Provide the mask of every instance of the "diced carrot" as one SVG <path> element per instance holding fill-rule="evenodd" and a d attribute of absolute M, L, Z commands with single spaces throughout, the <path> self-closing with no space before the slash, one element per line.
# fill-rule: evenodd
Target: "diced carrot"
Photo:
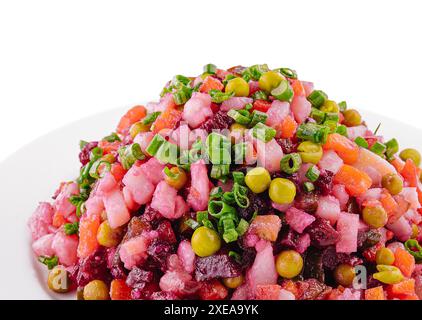
<path fill-rule="evenodd" d="M 271 106 L 271 102 L 270 102 L 263 100 L 257 100 L 253 103 L 253 106 L 252 110 L 255 110 L 263 112 L 267 112 L 268 110 Z"/>
<path fill-rule="evenodd" d="M 419 178 L 421 173 L 421 169 L 417 167 L 411 159 L 408 159 L 405 163 L 405 164 L 401 172 L 400 172 L 403 177 L 410 187 L 415 187 L 417 188 L 418 198 L 419 202 L 422 203 L 422 191 L 419 186 Z"/>
<path fill-rule="evenodd" d="M 396 158 L 389 162 L 396 168 L 397 172 L 401 172 L 403 170 L 404 166 L 404 165 L 403 161 L 397 158 Z"/>
<path fill-rule="evenodd" d="M 400 248 L 397 248 L 395 252 L 395 257 L 394 266 L 398 267 L 401 271 L 404 276 L 409 278 L 412 274 L 415 268 L 415 258 L 408 252 L 404 249 Z"/>
<path fill-rule="evenodd" d="M 350 140 L 344 136 L 337 133 L 333 133 L 328 135 L 327 140 L 323 147 L 326 150 L 334 150 L 343 161 L 347 164 L 352 164 L 356 162 L 359 156 L 359 148 L 356 143 Z"/>
<path fill-rule="evenodd" d="M 379 242 L 377 244 L 365 250 L 364 249 L 363 255 L 365 259 L 369 262 L 371 262 L 375 263 L 376 261 L 376 253 L 379 249 L 383 248 L 383 244 Z"/>
<path fill-rule="evenodd" d="M 358 196 L 366 192 L 370 188 L 372 184 L 372 180 L 366 173 L 351 166 L 347 165 L 343 165 L 335 176 L 334 179 L 335 183 L 342 184 L 345 186 L 348 193 L 353 196 Z"/>
<path fill-rule="evenodd" d="M 146 110 L 144 106 L 139 105 L 130 109 L 121 119 L 117 127 L 117 132 L 120 133 L 124 133 L 129 129 L 131 125 L 139 121 L 146 116 L 147 111 Z"/>
<path fill-rule="evenodd" d="M 387 291 L 389 295 L 390 298 L 396 297 L 399 298 L 402 296 L 410 296 L 414 294 L 415 294 L 415 280 L 413 279 L 405 279 L 399 283 L 390 285 L 387 287 Z"/>
<path fill-rule="evenodd" d="M 172 107 L 168 107 L 165 111 L 160 114 L 154 123 L 153 128 L 153 133 L 157 133 L 161 131 L 159 130 L 166 129 L 173 129 L 177 124 L 180 120 L 182 116 L 182 111 L 179 110 Z"/>
<path fill-rule="evenodd" d="M 292 138 L 294 135 L 296 131 L 297 127 L 297 123 L 294 119 L 294 118 L 288 115 L 289 116 L 286 116 L 281 125 L 281 137 L 284 138 Z"/>
<path fill-rule="evenodd" d="M 86 258 L 91 254 L 96 251 L 99 245 L 97 239 L 97 233 L 100 223 L 100 215 L 88 215 L 86 214 L 82 216 L 79 225 L 79 243 L 78 247 L 77 252 L 79 258 Z"/>
<path fill-rule="evenodd" d="M 204 80 L 199 88 L 200 92 L 208 93 L 211 90 L 223 90 L 224 86 L 221 82 L 220 80 L 211 76 L 207 76 Z"/>
<path fill-rule="evenodd" d="M 131 288 L 126 285 L 125 280 L 121 279 L 116 279 L 111 282 L 110 287 L 110 294 L 111 300 L 131 300 Z"/>
<path fill-rule="evenodd" d="M 365 290 L 365 300 L 385 300 L 385 294 L 382 286 L 377 286 L 379 287 L 376 287 L 368 289 Z"/>
<path fill-rule="evenodd" d="M 100 140 L 98 144 L 98 147 L 102 149 L 104 154 L 108 154 L 114 152 L 118 150 L 121 144 L 121 142 L 119 141 L 109 142 L 104 140 Z"/>
<path fill-rule="evenodd" d="M 398 204 L 397 203 L 393 197 L 388 191 L 384 189 L 381 194 L 380 201 L 383 207 L 389 216 L 393 214 L 398 208 Z"/>
<path fill-rule="evenodd" d="M 413 293 L 415 294 L 407 295 L 404 296 L 400 299 L 403 300 L 420 300 L 417 294 Z"/>
<path fill-rule="evenodd" d="M 292 79 L 291 82 L 291 86 L 293 90 L 294 94 L 294 96 L 304 96 L 306 95 L 305 90 L 303 86 L 301 81 L 300 80 Z"/>
<path fill-rule="evenodd" d="M 53 220 L 52 225 L 57 228 L 61 227 L 66 221 L 66 220 L 62 213 L 56 211 L 53 216 Z"/>
<path fill-rule="evenodd" d="M 122 166 L 122 165 L 118 163 L 113 163 L 111 167 L 111 174 L 113 175 L 117 182 L 120 182 L 123 178 L 126 173 L 126 171 Z"/>

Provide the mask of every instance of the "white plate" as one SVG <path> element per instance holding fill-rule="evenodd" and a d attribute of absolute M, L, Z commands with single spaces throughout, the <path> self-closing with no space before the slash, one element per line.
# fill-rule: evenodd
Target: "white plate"
<path fill-rule="evenodd" d="M 31 251 L 29 234 L 26 223 L 39 201 L 49 201 L 61 181 L 72 180 L 78 175 L 79 164 L 78 157 L 78 143 L 80 139 L 87 140 L 97 140 L 112 132 L 116 124 L 125 110 L 117 109 L 84 119 L 66 126 L 37 139 L 14 154 L 0 164 L 0 215 L 1 219 L 0 236 L 0 270 L 1 282 L 0 299 L 33 299 L 74 298 L 74 295 L 64 296 L 52 295 L 46 288 L 45 283 L 46 269 L 36 261 Z M 367 112 L 362 112 L 369 127 L 374 129 L 381 121 L 382 125 L 379 132 L 387 138 L 396 137 L 403 147 L 414 147 L 422 150 L 421 130 L 382 116 Z"/>

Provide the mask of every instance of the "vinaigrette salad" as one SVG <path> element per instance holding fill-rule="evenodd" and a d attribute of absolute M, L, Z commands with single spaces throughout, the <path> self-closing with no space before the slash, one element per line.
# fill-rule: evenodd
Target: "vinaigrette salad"
<path fill-rule="evenodd" d="M 387 140 L 367 126 L 358 111 L 347 106 L 346 102 L 335 102 L 310 82 L 299 80 L 296 72 L 289 68 L 270 69 L 266 64 L 247 67 L 237 66 L 224 70 L 208 63 L 198 77 L 177 75 L 164 86 L 158 102 L 134 106 L 118 122 L 116 131 L 98 141 L 81 141 L 79 157 L 82 166 L 75 180 L 62 182 L 50 202 L 41 202 L 29 221 L 33 252 L 48 271 L 48 288 L 57 293 L 75 292 L 77 300 L 165 300 L 188 299 L 218 300 L 419 300 L 422 296 L 422 248 L 419 243 L 422 237 L 421 155 L 414 148 L 400 151 L 397 139 Z"/>

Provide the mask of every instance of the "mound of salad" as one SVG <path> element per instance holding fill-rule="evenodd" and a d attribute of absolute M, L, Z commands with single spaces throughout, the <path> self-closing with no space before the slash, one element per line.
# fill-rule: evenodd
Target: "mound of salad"
<path fill-rule="evenodd" d="M 198 77 L 175 76 L 162 90 L 159 101 L 133 107 L 119 120 L 116 131 L 98 141 L 80 141 L 80 172 L 76 180 L 62 182 L 50 202 L 41 202 L 29 221 L 33 252 L 49 270 L 47 287 L 58 293 L 74 291 L 77 298 L 87 300 L 173 300 L 178 299 L 231 300 L 418 300 L 422 296 L 422 248 L 418 243 L 422 236 L 422 213 L 421 156 L 414 148 L 400 151 L 397 139 L 386 140 L 366 125 L 358 111 L 347 107 L 346 102 L 335 102 L 310 82 L 299 80 L 295 71 L 289 68 L 270 69 L 267 65 L 237 66 L 224 71 L 209 63 Z"/>

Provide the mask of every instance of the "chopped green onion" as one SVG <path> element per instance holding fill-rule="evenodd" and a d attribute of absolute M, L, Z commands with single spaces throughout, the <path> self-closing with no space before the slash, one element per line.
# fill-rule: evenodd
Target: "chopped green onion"
<path fill-rule="evenodd" d="M 173 180 L 177 180 L 180 174 L 178 173 L 174 173 L 167 167 L 165 167 L 164 170 L 165 175 L 171 179 Z"/>
<path fill-rule="evenodd" d="M 215 103 L 221 103 L 229 99 L 234 96 L 234 92 L 228 92 L 228 93 L 220 91 L 220 90 L 213 89 L 208 92 L 211 97 L 211 101 Z"/>
<path fill-rule="evenodd" d="M 219 179 L 229 174 L 230 170 L 230 165 L 228 164 L 214 164 L 211 169 L 211 173 L 210 174 L 211 178 L 218 179 Z"/>
<path fill-rule="evenodd" d="M 394 138 L 385 143 L 387 150 L 386 148 L 386 153 L 387 159 L 391 159 L 399 150 L 399 146 L 398 141 Z"/>
<path fill-rule="evenodd" d="M 346 110 L 347 110 L 347 105 L 346 101 L 341 101 L 343 102 L 339 102 L 338 105 L 340 111 L 343 112 Z"/>
<path fill-rule="evenodd" d="M 325 121 L 326 117 L 326 113 L 314 107 L 312 107 L 310 116 L 319 124 L 323 123 Z"/>
<path fill-rule="evenodd" d="M 226 114 L 235 120 L 235 122 L 240 124 L 247 125 L 249 124 L 251 120 L 249 116 L 246 114 L 242 114 L 241 111 L 243 110 L 236 110 L 232 109 Z M 244 110 L 245 111 L 248 113 L 249 113 L 248 111 Z"/>
<path fill-rule="evenodd" d="M 97 147 L 96 147 L 92 149 L 90 155 L 90 159 L 91 161 L 95 161 L 102 157 L 103 155 L 103 150 L 101 148 Z"/>
<path fill-rule="evenodd" d="M 307 98 L 307 99 L 314 107 L 319 109 L 320 107 L 324 105 L 325 102 L 328 98 L 327 94 L 321 90 L 315 90 L 311 92 Z"/>
<path fill-rule="evenodd" d="M 283 79 L 278 86 L 271 91 L 271 95 L 277 99 L 278 100 L 282 101 L 291 102 L 293 98 L 294 94 L 293 90 L 287 80 Z"/>
<path fill-rule="evenodd" d="M 342 135 L 346 137 L 348 137 L 347 127 L 344 125 L 338 125 L 335 132 Z"/>
<path fill-rule="evenodd" d="M 311 166 L 310 166 L 305 175 L 311 182 L 315 182 L 319 177 L 320 173 L 319 169 L 314 165 L 313 165 Z"/>
<path fill-rule="evenodd" d="M 249 79 L 258 80 L 261 76 L 261 75 L 269 70 L 268 66 L 265 64 L 261 64 L 263 65 L 254 65 L 250 67 L 245 69 L 242 74 L 242 77 L 247 81 L 251 80 Z"/>
<path fill-rule="evenodd" d="M 236 204 L 241 208 L 245 208 L 249 207 L 250 203 L 250 201 L 248 197 L 247 196 L 248 191 L 247 187 L 241 185 L 237 183 L 235 183 L 232 190 Z"/>
<path fill-rule="evenodd" d="M 260 90 L 256 91 L 256 92 L 252 94 L 252 98 L 255 100 L 268 100 L 268 96 L 264 91 Z"/>
<path fill-rule="evenodd" d="M 233 192 L 232 191 L 230 192 L 225 192 L 223 195 L 222 200 L 228 204 L 231 205 L 235 205 L 236 203 L 235 196 Z"/>
<path fill-rule="evenodd" d="M 211 74 L 215 74 L 217 69 L 217 67 L 213 64 L 208 64 L 204 66 L 203 71 L 205 73 Z"/>
<path fill-rule="evenodd" d="M 156 159 L 165 164 L 170 163 L 168 164 L 178 165 L 178 158 L 180 153 L 179 151 L 179 147 L 175 144 L 169 143 L 171 142 L 165 141 L 167 142 L 163 143 L 156 153 L 155 156 Z"/>
<path fill-rule="evenodd" d="M 158 134 L 156 134 L 153 138 L 150 143 L 146 149 L 146 152 L 152 156 L 156 156 L 155 155 L 162 144 L 166 142 L 165 138 Z"/>
<path fill-rule="evenodd" d="M 338 123 L 339 121 L 339 114 L 335 112 L 328 112 L 330 113 L 326 113 L 326 120 L 336 121 L 334 122 Z"/>
<path fill-rule="evenodd" d="M 101 161 L 103 160 L 99 159 L 96 161 L 90 166 L 89 170 L 89 174 L 92 178 L 97 179 L 101 178 L 101 177 L 98 171 L 98 170 L 102 164 L 103 165 L 105 166 L 105 172 L 110 172 L 111 170 L 111 165 L 110 163 L 106 161 Z"/>
<path fill-rule="evenodd" d="M 325 120 L 323 124 L 325 126 L 329 128 L 330 132 L 330 133 L 334 133 L 335 132 L 337 128 L 337 124 L 338 124 L 336 121 L 332 120 Z"/>
<path fill-rule="evenodd" d="M 253 127 L 252 132 L 253 137 L 254 137 L 266 143 L 270 141 L 274 138 L 276 134 L 276 130 L 260 122 Z"/>
<path fill-rule="evenodd" d="M 51 257 L 45 256 L 40 256 L 39 258 L 38 256 L 38 261 L 46 265 L 49 270 L 53 269 L 54 267 L 58 265 L 58 257 L 56 256 Z"/>
<path fill-rule="evenodd" d="M 238 239 L 238 235 L 237 231 L 233 228 L 231 229 L 225 230 L 223 234 L 223 238 L 226 243 L 230 243 L 236 241 Z"/>
<path fill-rule="evenodd" d="M 236 231 L 238 232 L 239 236 L 241 236 L 246 233 L 249 227 L 249 223 L 245 220 L 242 218 L 239 222 L 238 227 L 237 225 Z"/>
<path fill-rule="evenodd" d="M 89 143 L 87 141 L 81 140 L 80 139 L 79 146 L 80 150 L 81 150 Z"/>
<path fill-rule="evenodd" d="M 422 259 L 422 247 L 417 240 L 413 239 L 408 239 L 405 243 L 404 245 L 407 251 L 415 258 L 417 262 L 420 262 Z"/>
<path fill-rule="evenodd" d="M 236 76 L 232 74 L 228 74 L 222 82 L 225 87 L 229 81 L 235 78 L 236 78 Z"/>
<path fill-rule="evenodd" d="M 381 155 L 385 152 L 387 148 L 386 145 L 377 141 L 373 145 L 370 149 L 370 150 L 376 154 Z"/>
<path fill-rule="evenodd" d="M 206 140 L 206 151 L 208 155 L 210 161 L 214 164 L 231 164 L 231 143 L 226 136 L 215 132 L 211 132 L 208 136 Z"/>
<path fill-rule="evenodd" d="M 297 79 L 297 73 L 293 70 L 289 68 L 280 68 L 278 69 L 277 69 L 281 74 L 288 78 L 293 79 Z"/>
<path fill-rule="evenodd" d="M 79 230 L 79 223 L 77 222 L 73 222 L 75 223 L 67 223 L 63 225 L 64 231 L 66 235 L 70 235 L 77 234 Z"/>
<path fill-rule="evenodd" d="M 175 92 L 173 94 L 173 98 L 176 105 L 181 105 L 187 102 L 190 98 L 192 93 L 192 89 L 188 87 L 184 86 L 183 86 Z"/>
<path fill-rule="evenodd" d="M 314 191 L 315 189 L 315 187 L 313 183 L 308 181 L 305 181 L 303 185 L 305 192 L 308 192 L 309 193 Z"/>
<path fill-rule="evenodd" d="M 222 188 L 220 187 L 213 187 L 215 188 L 211 189 L 210 194 L 210 199 L 212 200 L 216 199 L 220 199 L 223 195 L 224 194 Z"/>
<path fill-rule="evenodd" d="M 124 169 L 127 170 L 131 168 L 134 163 L 138 160 L 141 160 L 145 158 L 145 156 L 142 152 L 140 145 L 137 143 L 133 143 L 133 144 L 123 147 L 121 147 L 118 151 L 120 159 L 120 161 Z"/>
<path fill-rule="evenodd" d="M 180 87 L 189 85 L 191 81 L 192 80 L 187 77 L 182 75 L 177 75 L 173 77 L 172 81 L 172 85 L 175 87 Z"/>
<path fill-rule="evenodd" d="M 198 228 L 200 225 L 200 223 L 199 223 L 193 219 L 189 218 L 191 219 L 186 220 L 184 223 L 189 227 L 194 230 Z"/>
<path fill-rule="evenodd" d="M 237 262 L 240 263 L 241 261 L 241 255 L 234 251 L 229 251 L 228 255 Z"/>
<path fill-rule="evenodd" d="M 360 136 L 358 136 L 354 141 L 357 145 L 363 148 L 366 148 L 366 150 L 369 146 L 368 142 L 367 141 L 367 140 Z"/>
<path fill-rule="evenodd" d="M 315 143 L 325 143 L 328 135 L 330 131 L 330 128 L 326 126 L 320 125 L 313 123 L 303 123 L 298 127 L 297 132 L 297 137 L 303 140 L 307 140 L 311 141 Z"/>
<path fill-rule="evenodd" d="M 142 124 L 145 125 L 149 125 L 153 123 L 158 117 L 161 113 L 162 112 L 154 112 L 149 114 L 142 120 Z"/>
<path fill-rule="evenodd" d="M 120 137 L 115 133 L 114 132 L 112 133 L 108 136 L 105 137 L 101 140 L 104 140 L 110 143 L 117 141 L 121 141 Z"/>
<path fill-rule="evenodd" d="M 224 215 L 228 215 L 226 214 L 232 215 L 236 215 L 236 211 L 234 207 L 231 206 L 223 201 L 221 201 L 213 200 L 208 203 L 208 211 L 212 217 L 219 219 Z"/>
<path fill-rule="evenodd" d="M 234 183 L 236 183 L 240 185 L 245 186 L 245 176 L 243 172 L 234 171 L 233 173 L 232 171 L 232 175 Z"/>
<path fill-rule="evenodd" d="M 300 154 L 296 153 L 286 154 L 280 161 L 280 166 L 282 171 L 288 174 L 292 174 L 298 171 L 302 163 L 301 157 Z"/>
<path fill-rule="evenodd" d="M 254 107 L 253 106 L 251 103 L 247 103 L 244 107 L 244 109 L 249 111 L 250 110 Z"/>
<path fill-rule="evenodd" d="M 249 124 L 250 127 L 254 127 L 256 124 L 260 122 L 265 124 L 266 121 L 268 116 L 266 113 L 256 110 L 255 109 L 252 113 L 251 120 Z"/>
<path fill-rule="evenodd" d="M 234 159 L 234 163 L 237 164 L 243 164 L 246 157 L 247 145 L 247 143 L 245 142 L 240 142 L 242 143 L 235 144 L 233 147 Z"/>

